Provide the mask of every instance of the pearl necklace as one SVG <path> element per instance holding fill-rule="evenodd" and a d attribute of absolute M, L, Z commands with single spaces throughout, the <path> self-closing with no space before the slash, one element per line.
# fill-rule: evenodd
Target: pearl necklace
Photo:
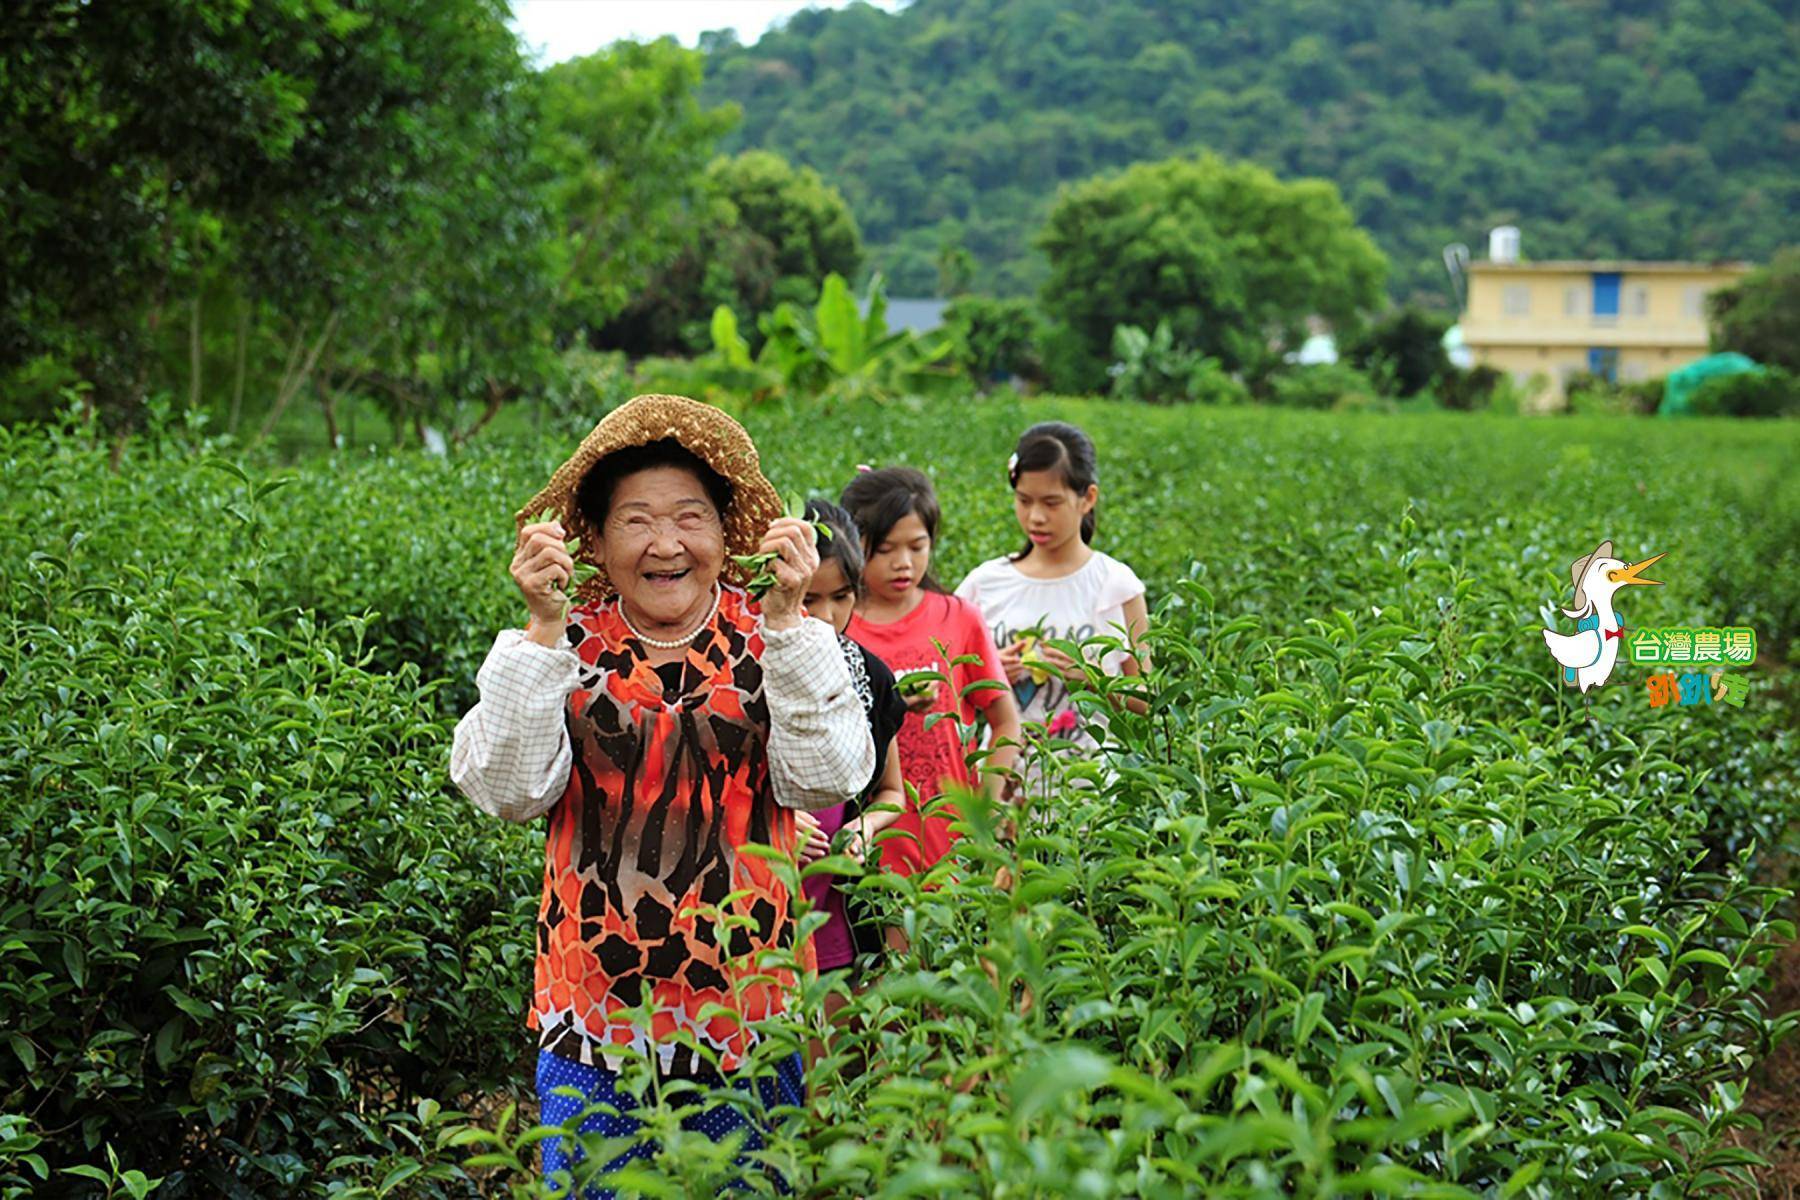
<path fill-rule="evenodd" d="M 643 634 L 632 622 L 626 612 L 624 600 L 620 597 L 619 612 L 630 633 L 645 646 L 657 649 L 675 649 L 690 643 L 701 632 L 708 627 L 717 611 L 721 595 L 721 588 L 715 583 L 711 605 L 706 615 L 696 627 L 688 634 L 673 640 L 656 639 Z"/>

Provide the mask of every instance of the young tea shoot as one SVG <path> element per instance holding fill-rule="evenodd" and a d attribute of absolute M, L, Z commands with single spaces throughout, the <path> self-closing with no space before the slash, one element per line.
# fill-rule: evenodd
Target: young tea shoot
<path fill-rule="evenodd" d="M 583 586 L 598 573 L 598 568 L 577 558 L 574 564 L 572 576 L 559 590 L 563 598 L 561 618 L 566 620 L 575 598 Z M 580 539 L 575 538 L 564 541 L 564 550 L 573 557 L 577 556 L 581 545 Z M 548 523 L 559 519 L 553 509 L 546 509 L 535 518 L 533 523 Z"/>
<path fill-rule="evenodd" d="M 774 560 L 780 556 L 774 550 L 747 555 L 733 555 L 732 560 L 750 576 L 746 589 L 752 598 L 761 599 L 775 586 L 776 578 L 771 568 Z M 789 496 L 783 515 L 793 519 L 803 519 L 805 512 L 805 502 L 803 497 Z M 828 540 L 833 536 L 830 528 L 825 522 L 810 522 L 820 540 Z"/>

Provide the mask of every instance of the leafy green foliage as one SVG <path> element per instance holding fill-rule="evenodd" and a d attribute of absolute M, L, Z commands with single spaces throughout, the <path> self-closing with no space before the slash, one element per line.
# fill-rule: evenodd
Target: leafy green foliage
<path fill-rule="evenodd" d="M 1470 411 L 1486 407 L 1491 403 L 1495 393 L 1506 380 L 1505 374 L 1489 364 L 1478 364 L 1466 369 L 1453 369 L 1440 376 L 1433 390 L 1437 400 L 1444 408 L 1460 411 Z"/>
<path fill-rule="evenodd" d="M 861 237 L 854 218 L 838 190 L 824 182 L 812 167 L 795 167 L 778 156 L 763 150 L 715 160 L 707 170 L 708 182 L 733 207 L 742 226 L 769 244 L 777 282 L 772 299 L 813 303 L 819 283 L 832 273 L 854 278 L 862 259 Z"/>
<path fill-rule="evenodd" d="M 1627 381 L 1612 379 L 1585 371 L 1572 374 L 1564 383 L 1569 411 L 1616 415 L 1648 415 L 1656 412 L 1663 399 L 1665 385 L 1662 379 Z"/>
<path fill-rule="evenodd" d="M 377 1096 L 454 1094 L 500 1084 L 519 1059 L 515 1022 L 529 979 L 529 947 L 513 937 L 530 920 L 533 855 L 525 832 L 499 828 L 473 844 L 460 832 L 467 807 L 442 787 L 446 725 L 417 666 L 375 671 L 367 618 L 349 612 L 325 618 L 261 603 L 277 570 L 268 516 L 287 501 L 284 479 L 249 479 L 231 464 L 146 453 L 136 484 L 106 483 L 105 454 L 65 443 L 6 439 L 6 659 L 1 701 L 0 913 L 5 913 L 0 997 L 7 1033 L 4 1103 L 60 1133 L 35 1149 L 57 1169 L 71 1169 L 104 1140 L 171 1194 L 291 1193 L 394 1152 L 394 1137 L 360 1117 Z M 146 513 L 168 517 L 160 536 L 147 536 Z"/>
<path fill-rule="evenodd" d="M 918 337 L 905 330 L 890 331 L 887 326 L 885 288 L 879 274 L 872 279 L 860 307 L 842 276 L 832 274 L 824 280 L 817 303 L 809 312 L 786 301 L 758 320 L 764 341 L 753 366 L 793 396 L 890 399 L 906 395 L 946 394 L 961 382 L 948 361 L 952 343 L 943 335 Z M 712 361 L 740 370 L 745 369 L 747 349 L 735 338 L 735 324 L 716 316 L 715 339 L 720 338 Z"/>
<path fill-rule="evenodd" d="M 1409 306 L 1385 314 L 1342 346 L 1342 357 L 1355 367 L 1368 372 L 1378 371 L 1391 380 L 1398 396 L 1409 397 L 1429 388 L 1453 371 L 1443 340 L 1450 323 L 1447 318 Z"/>
<path fill-rule="evenodd" d="M 731 158 L 716 158 L 706 170 L 701 195 L 685 219 L 688 227 L 682 248 L 655 272 L 622 312 L 597 333 L 597 340 L 636 353 L 670 354 L 704 349 L 709 316 L 722 304 L 747 315 L 762 312 L 785 300 L 808 306 L 816 300 L 821 280 L 832 271 L 853 278 L 861 263 L 862 247 L 855 221 L 841 195 L 808 167 L 794 167 L 772 153 L 753 151 Z"/>
<path fill-rule="evenodd" d="M 855 230 L 841 201 L 805 172 L 789 179 L 767 154 L 716 188 L 706 172 L 736 109 L 700 103 L 701 56 L 670 41 L 621 45 L 535 73 L 527 67 L 498 0 L 377 0 L 356 6 L 321 2 L 156 4 L 128 11 L 32 2 L 7 23 L 0 109 L 10 151 L 0 185 L 17 202 L 0 237 L 0 417 L 54 419 L 63 388 L 85 384 L 84 401 L 125 429 L 171 392 L 252 442 L 272 435 L 297 399 L 317 401 L 332 445 L 338 443 L 340 407 L 375 404 L 398 437 L 425 441 L 428 424 L 459 443 L 490 423 L 510 401 L 560 388 L 557 348 L 588 344 L 696 241 L 708 214 L 743 255 L 705 255 L 696 294 L 751 295 L 812 289 L 776 272 L 803 269 L 798 242 L 779 227 L 785 203 L 812 205 L 795 222 L 820 225 L 819 254 L 841 257 Z M 755 229 L 739 222 L 736 202 L 754 209 Z"/>
<path fill-rule="evenodd" d="M 1150 328 L 1166 320 L 1176 343 L 1217 359 L 1229 371 L 1265 371 L 1303 340 L 1306 319 L 1323 316 L 1345 337 L 1358 330 L 1362 314 L 1378 301 L 1386 260 L 1355 224 L 1332 185 L 1315 179 L 1284 183 L 1262 168 L 1206 157 L 1143 164 L 1069 188 L 1059 196 L 1039 240 L 1051 267 L 1041 300 L 1047 314 L 1078 337 L 1095 360 L 1106 352 L 1119 324 Z M 1058 387 L 1088 391 L 1103 381 L 1091 378 L 1058 381 Z"/>
<path fill-rule="evenodd" d="M 1696 390 L 1691 401 L 1694 414 L 1739 417 L 1776 417 L 1800 414 L 1800 376 L 1778 367 L 1709 378 Z"/>
<path fill-rule="evenodd" d="M 1366 373 L 1349 364 L 1343 362 L 1288 367 L 1268 380 L 1270 402 L 1281 406 L 1320 409 L 1366 407 L 1382 396 L 1382 392 Z"/>
<path fill-rule="evenodd" d="M 49 356 L 92 383 L 99 409 L 119 424 L 134 424 L 153 372 L 157 332 L 173 322 L 176 300 L 192 303 L 183 325 L 199 326 L 209 299 L 251 310 L 263 302 L 280 307 L 285 320 L 268 323 L 285 345 L 312 345 L 347 291 L 381 293 L 384 269 L 401 266 L 405 238 L 437 228 L 418 207 L 430 186 L 465 164 L 460 151 L 523 73 L 502 5 L 486 0 L 387 0 L 361 7 L 320 0 L 316 3 L 162 3 L 128 8 L 32 3 L 9 15 L 0 79 L 0 116 L 9 150 L 0 178 L 9 203 L 0 267 L 8 287 L 0 309 L 0 372 Z"/>
<path fill-rule="evenodd" d="M 667 38 L 648 43 L 619 42 L 601 52 L 552 66 L 542 73 L 539 102 L 541 148 L 559 228 L 555 267 L 559 295 L 575 322 L 598 328 L 623 310 L 659 266 L 676 254 L 685 230 L 681 215 L 702 193 L 702 173 L 718 139 L 738 118 L 733 105 L 706 106 L 696 94 L 703 70 L 699 57 Z"/>
<path fill-rule="evenodd" d="M 947 513 L 937 563 L 950 580 L 1017 539 L 999 464 L 1021 427 L 1044 418 L 1076 420 L 1097 439 L 1106 479 L 1099 545 L 1132 563 L 1152 590 L 1151 713 L 1111 715 L 1104 759 L 1062 762 L 1033 792 L 1015 838 L 972 796 L 958 858 L 930 879 L 858 885 L 901 917 L 913 947 L 850 1004 L 806 1113 L 773 1137 L 762 1159 L 810 1194 L 1461 1195 L 1719 1192 L 1749 1161 L 1733 1144 L 1749 1067 L 1789 1025 L 1758 996 L 1783 893 L 1749 882 L 1792 819 L 1794 733 L 1761 666 L 1747 708 L 1649 709 L 1629 667 L 1585 709 L 1552 679 L 1532 614 L 1567 585 L 1571 504 L 1611 513 L 1618 544 L 1668 552 L 1667 585 L 1629 598 L 1628 622 L 1750 624 L 1769 647 L 1793 637 L 1800 495 L 1786 426 L 1561 419 L 1555 429 L 1479 414 L 1354 419 L 1287 410 L 1007 399 L 972 403 L 769 405 L 745 411 L 768 474 L 786 492 L 835 491 L 861 461 L 923 463 L 935 474 Z M 445 780 L 449 733 L 495 631 L 523 620 L 510 580 L 511 514 L 568 452 L 568 437 L 479 443 L 448 455 L 333 456 L 272 474 L 168 426 L 131 445 L 120 473 L 87 429 L 0 434 L 0 1187 L 77 1186 L 136 1171 L 162 1195 L 525 1195 L 535 1150 L 520 1024 L 540 879 L 541 833 L 481 818 Z M 712 1195 L 735 1170 L 710 1143 L 671 1140 L 685 1100 L 651 1095 L 647 1130 L 675 1151 L 636 1178 L 646 1193 Z M 790 1051 L 816 1025 L 771 1027 L 766 1055 Z M 1090 716 L 1102 692 L 1139 684 L 1092 678 Z M 811 984 L 802 1012 L 818 1013 L 828 981 Z"/>
<path fill-rule="evenodd" d="M 1121 399 L 1155 403 L 1168 403 L 1191 400 L 1206 403 L 1239 403 L 1249 398 L 1246 389 L 1222 369 L 1218 360 L 1177 344 L 1168 321 L 1159 319 L 1152 334 L 1132 325 L 1119 325 L 1113 335 L 1113 352 L 1117 360 L 1111 393 Z"/>
<path fill-rule="evenodd" d="M 1542 258 L 1768 258 L 1800 223 L 1788 128 L 1800 115 L 1800 62 L 1792 53 L 1791 8 L 1769 0 L 1721 6 L 1686 0 L 1520 10 L 1476 0 L 1401 5 L 1384 0 L 1276 0 L 1255 4 L 1126 0 L 916 0 L 893 14 L 862 6 L 798 15 L 748 47 L 717 41 L 707 63 L 707 93 L 745 109 L 731 145 L 769 149 L 812 163 L 845 191 L 869 242 L 871 260 L 903 295 L 929 294 L 937 280 L 936 256 L 946 240 L 965 246 L 977 261 L 976 291 L 1032 295 L 1047 272 L 1030 245 L 1062 186 L 1132 163 L 1202 150 L 1256 162 L 1283 176 L 1328 178 L 1394 264 L 1394 299 L 1449 307 L 1440 249 L 1451 241 L 1475 244 L 1492 224 L 1522 224 L 1529 253 Z"/>
<path fill-rule="evenodd" d="M 1800 374 L 1800 246 L 1789 246 L 1777 253 L 1767 265 L 1753 271 L 1735 283 L 1708 296 L 1707 303 L 1712 326 L 1714 351 L 1739 351 L 1759 363 L 1780 367 Z"/>
<path fill-rule="evenodd" d="M 1038 349 L 1043 333 L 1037 310 L 1028 301 L 980 296 L 960 296 L 946 307 L 943 316 L 945 327 L 956 340 L 955 356 L 958 364 L 971 379 L 979 381 L 1002 381 L 1014 375 L 1033 379 L 1041 374 Z"/>

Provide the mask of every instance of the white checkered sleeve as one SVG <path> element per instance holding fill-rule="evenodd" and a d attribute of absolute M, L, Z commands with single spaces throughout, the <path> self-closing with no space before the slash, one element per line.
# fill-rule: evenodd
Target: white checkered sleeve
<path fill-rule="evenodd" d="M 478 673 L 479 702 L 456 725 L 450 763 L 450 778 L 484 812 L 511 821 L 527 821 L 545 813 L 561 798 L 571 771 L 572 751 L 565 718 L 566 701 L 577 684 L 579 660 L 570 647 L 546 647 L 527 639 L 520 629 L 501 631 Z"/>
<path fill-rule="evenodd" d="M 854 687 L 835 632 L 826 623 L 809 617 L 790 630 L 763 629 L 765 652 L 762 660 L 765 692 L 770 712 L 769 765 L 773 798 L 785 807 L 814 811 L 858 796 L 869 782 L 874 769 L 875 753 L 868 720 Z"/>

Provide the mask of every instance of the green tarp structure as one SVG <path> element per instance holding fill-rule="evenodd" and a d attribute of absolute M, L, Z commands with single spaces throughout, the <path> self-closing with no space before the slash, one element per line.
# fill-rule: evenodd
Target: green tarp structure
<path fill-rule="evenodd" d="M 1666 378 L 1663 398 L 1658 410 L 1660 416 L 1692 415 L 1691 398 L 1702 384 L 1711 378 L 1760 370 L 1759 365 L 1745 355 L 1733 351 L 1709 355 L 1670 372 Z"/>

